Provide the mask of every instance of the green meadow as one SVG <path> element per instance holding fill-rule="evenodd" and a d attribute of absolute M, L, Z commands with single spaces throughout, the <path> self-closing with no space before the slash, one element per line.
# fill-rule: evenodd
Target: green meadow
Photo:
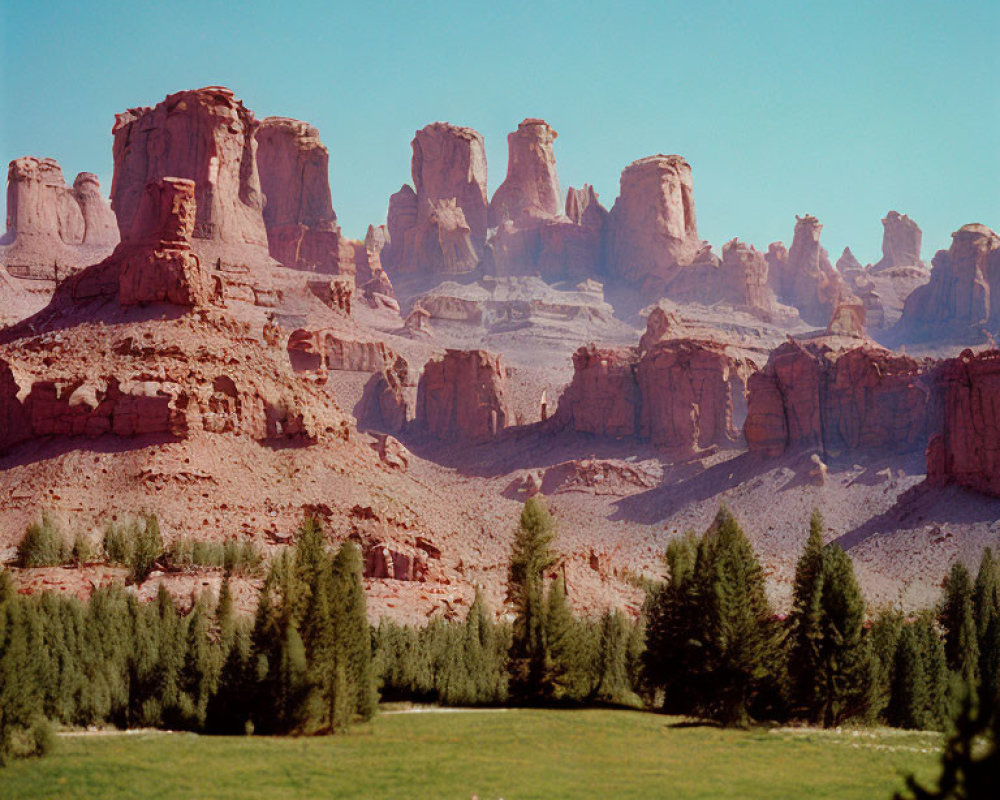
<path fill-rule="evenodd" d="M 926 781 L 937 773 L 941 735 L 882 729 L 829 731 L 757 728 L 743 731 L 687 723 L 681 718 L 622 710 L 487 710 L 381 713 L 374 721 L 333 737 L 295 738 L 217 738 L 185 733 L 82 734 L 58 736 L 52 752 L 42 759 L 15 763 L 0 771 L 0 794 L 5 800 L 53 798 L 163 800 L 201 798 L 280 800 L 284 798 L 344 798 L 430 800 L 565 798 L 798 798 L 889 798 L 910 771 Z"/>

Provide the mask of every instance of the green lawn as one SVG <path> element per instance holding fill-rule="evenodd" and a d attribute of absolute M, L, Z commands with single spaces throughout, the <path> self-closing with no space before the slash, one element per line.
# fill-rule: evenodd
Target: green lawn
<path fill-rule="evenodd" d="M 727 731 L 709 727 L 678 725 L 679 719 L 631 711 L 487 710 L 470 712 L 382 714 L 374 722 L 337 737 L 300 739 L 220 738 L 158 733 L 104 736 L 60 736 L 52 753 L 41 760 L 17 763 L 0 771 L 0 798 L 22 798 L 142 798 L 262 798 L 397 798 L 401 800 L 496 799 L 514 800 L 568 798 L 795 798 L 887 798 L 902 784 L 900 775 L 914 770 L 924 780 L 936 774 L 940 736 L 890 731 L 860 732 Z"/>

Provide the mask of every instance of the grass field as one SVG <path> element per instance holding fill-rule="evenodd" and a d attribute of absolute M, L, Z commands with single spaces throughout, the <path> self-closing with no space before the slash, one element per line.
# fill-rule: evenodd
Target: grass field
<path fill-rule="evenodd" d="M 52 753 L 42 760 L 17 763 L 0 772 L 0 796 L 6 800 L 25 798 L 177 799 L 204 798 L 345 798 L 430 800 L 503 798 L 507 800 L 570 798 L 817 798 L 887 798 L 902 785 L 901 775 L 913 771 L 924 780 L 936 774 L 941 740 L 938 735 L 881 730 L 836 732 L 776 730 L 733 731 L 686 725 L 677 718 L 627 711 L 484 710 L 447 713 L 381 714 L 374 722 L 337 737 L 300 739 L 218 738 L 166 733 L 60 736 Z"/>

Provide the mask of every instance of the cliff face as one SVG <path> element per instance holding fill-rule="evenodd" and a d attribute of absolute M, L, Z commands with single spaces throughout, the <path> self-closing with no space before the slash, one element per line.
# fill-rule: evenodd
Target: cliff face
<path fill-rule="evenodd" d="M 507 373 L 500 356 L 495 356 L 481 350 L 465 351 L 449 349 L 441 359 L 428 361 L 418 384 L 416 423 L 440 439 L 477 442 L 492 439 L 507 426 L 511 418 L 507 405 L 505 384 Z"/>
<path fill-rule="evenodd" d="M 835 453 L 852 450 L 869 450 L 890 453 L 909 452 L 923 448 L 927 440 L 929 392 L 928 364 L 866 344 L 848 349 L 834 349 L 821 343 L 802 344 L 793 340 L 772 351 L 766 367 L 749 379 L 749 403 L 744 432 L 749 450 L 768 456 L 777 456 L 787 451 L 811 449 Z"/>
<path fill-rule="evenodd" d="M 934 484 L 955 483 L 1000 498 L 1000 351 L 994 350 L 977 354 L 967 351 L 957 358 L 947 360 L 938 367 L 934 375 L 934 400 L 932 408 L 932 426 L 935 433 L 927 448 L 927 479 Z"/>

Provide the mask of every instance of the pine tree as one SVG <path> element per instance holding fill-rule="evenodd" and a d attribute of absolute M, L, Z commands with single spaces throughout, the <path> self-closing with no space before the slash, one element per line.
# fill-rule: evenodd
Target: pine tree
<path fill-rule="evenodd" d="M 546 655 L 546 664 L 543 676 L 541 693 L 547 698 L 559 700 L 579 692 L 579 676 L 576 669 L 582 656 L 579 631 L 569 605 L 563 576 L 559 574 L 549 587 L 545 609 L 544 628 L 544 647 Z"/>
<path fill-rule="evenodd" d="M 817 679 L 821 657 L 820 648 L 823 635 L 823 613 L 822 602 L 824 571 L 823 518 L 818 510 L 814 510 L 810 520 L 810 529 L 804 550 L 796 566 L 793 597 L 793 608 L 790 618 L 790 636 L 788 668 L 793 707 L 807 719 L 813 722 L 819 721 L 824 703 L 820 684 Z"/>
<path fill-rule="evenodd" d="M 882 611 L 874 620 L 867 637 L 872 652 L 874 674 L 872 697 L 869 712 L 869 721 L 884 720 L 889 702 L 897 646 L 904 622 L 902 613 L 892 608 Z"/>
<path fill-rule="evenodd" d="M 978 681 L 979 655 L 978 639 L 973 608 L 973 591 L 969 572 L 961 562 L 956 562 L 952 567 L 945 584 L 944 595 L 941 606 L 940 620 L 945 634 L 945 649 L 948 667 L 960 677 L 960 691 L 974 693 Z"/>
<path fill-rule="evenodd" d="M 371 632 L 368 624 L 362 575 L 363 569 L 360 551 L 356 544 L 349 541 L 343 543 L 334 557 L 332 568 L 332 599 L 333 623 L 336 634 L 334 649 L 334 662 L 336 666 L 338 684 L 329 700 L 334 711 L 333 716 L 334 727 L 341 727 L 356 718 L 367 720 L 374 714 L 376 704 L 375 683 L 372 661 Z"/>
<path fill-rule="evenodd" d="M 523 508 L 511 555 L 508 577 L 508 597 L 514 607 L 515 617 L 510 658 L 510 690 L 519 702 L 537 702 L 548 698 L 546 676 L 549 666 L 549 658 L 546 645 L 544 575 L 556 562 L 550 547 L 556 534 L 551 516 L 540 496 L 527 499 Z"/>
<path fill-rule="evenodd" d="M 893 726 L 902 728 L 919 729 L 924 727 L 925 714 L 928 703 L 928 694 L 920 643 L 913 625 L 907 625 L 901 630 L 896 650 L 890 696 L 887 712 L 887 721 Z"/>
<path fill-rule="evenodd" d="M 697 582 L 701 605 L 705 659 L 697 684 L 702 713 L 728 725 L 746 725 L 749 720 L 749 708 L 757 686 L 766 675 L 776 651 L 768 623 L 772 613 L 766 599 L 763 572 L 750 544 L 732 514 L 723 506 L 702 542 L 693 580 Z"/>
<path fill-rule="evenodd" d="M 1000 643 L 997 638 L 1000 634 L 1000 564 L 994 558 L 992 548 L 986 548 L 982 556 L 973 591 L 973 608 L 976 626 L 979 655 L 980 697 L 983 702 L 990 702 L 1000 697 Z"/>
<path fill-rule="evenodd" d="M 863 715 L 871 700 L 873 669 L 870 650 L 864 636 L 865 604 L 855 578 L 851 559 L 838 544 L 826 547 L 822 553 L 820 615 L 820 626 L 816 664 L 816 685 L 823 709 L 822 718 L 824 726 L 829 727 L 838 724 L 846 717 Z"/>

